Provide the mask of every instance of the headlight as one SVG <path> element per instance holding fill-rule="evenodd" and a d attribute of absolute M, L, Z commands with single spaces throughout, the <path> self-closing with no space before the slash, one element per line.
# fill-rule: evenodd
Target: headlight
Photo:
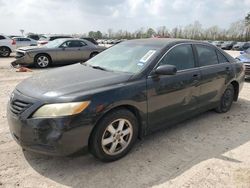
<path fill-rule="evenodd" d="M 83 101 L 85 102 L 80 102 L 62 103 L 48 104 L 41 107 L 34 113 L 32 117 L 51 117 L 66 116 L 71 115 L 78 114 L 88 107 L 88 106 L 90 103 L 90 101 Z"/>

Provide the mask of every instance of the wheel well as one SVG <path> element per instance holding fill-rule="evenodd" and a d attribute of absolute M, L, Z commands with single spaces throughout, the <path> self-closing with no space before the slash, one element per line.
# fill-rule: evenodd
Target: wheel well
<path fill-rule="evenodd" d="M 92 136 L 93 132 L 95 128 L 98 124 L 107 114 L 112 112 L 113 111 L 121 109 L 125 109 L 133 113 L 136 118 L 138 122 L 138 135 L 139 139 L 141 136 L 140 136 L 142 132 L 140 131 L 142 131 L 141 118 L 140 114 L 138 110 L 138 109 L 133 106 L 129 105 L 122 105 L 115 107 L 111 109 L 104 114 L 103 114 L 101 118 L 99 118 L 92 129 L 91 134 L 90 134 L 88 142 L 90 142 L 90 140 Z"/>
<path fill-rule="evenodd" d="M 95 51 L 91 53 L 90 56 L 91 58 L 91 55 L 100 53 L 97 51 Z"/>
<path fill-rule="evenodd" d="M 45 55 L 49 57 L 50 61 L 51 64 L 52 60 L 52 59 L 50 55 L 46 53 L 38 53 L 40 54 L 36 54 L 34 58 L 34 62 L 36 60 L 37 56 L 41 55 Z"/>
<path fill-rule="evenodd" d="M 239 83 L 236 81 L 232 81 L 231 84 L 233 85 L 234 89 L 234 101 L 237 101 L 239 93 Z"/>

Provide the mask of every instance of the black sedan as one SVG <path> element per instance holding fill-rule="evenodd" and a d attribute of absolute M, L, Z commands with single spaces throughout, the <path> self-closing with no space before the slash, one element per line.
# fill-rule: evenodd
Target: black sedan
<path fill-rule="evenodd" d="M 231 50 L 233 47 L 237 42 L 233 41 L 228 41 L 224 42 L 221 46 L 221 49 L 226 50 Z"/>
<path fill-rule="evenodd" d="M 233 101 L 237 101 L 244 78 L 244 65 L 223 51 L 211 44 L 187 40 L 167 39 L 142 39 L 128 41 L 118 44 L 99 54 L 86 62 L 52 70 L 32 77 L 25 80 L 16 87 L 10 98 L 7 115 L 11 133 L 13 137 L 23 148 L 37 152 L 54 155 L 69 155 L 87 146 L 93 155 L 103 161 L 114 161 L 126 155 L 132 147 L 136 140 L 164 127 L 172 125 L 210 109 L 214 109 L 221 114 L 229 111 Z"/>

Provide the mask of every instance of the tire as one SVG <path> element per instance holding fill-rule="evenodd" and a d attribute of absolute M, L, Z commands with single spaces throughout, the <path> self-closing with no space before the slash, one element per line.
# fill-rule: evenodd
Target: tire
<path fill-rule="evenodd" d="M 235 94 L 234 88 L 232 84 L 230 84 L 226 89 L 221 98 L 219 106 L 215 109 L 217 111 L 215 112 L 221 113 L 225 113 L 229 111 L 232 105 L 234 98 L 234 92 Z"/>
<path fill-rule="evenodd" d="M 113 111 L 107 114 L 94 129 L 90 139 L 89 146 L 90 151 L 95 157 L 104 162 L 109 162 L 117 160 L 124 156 L 130 151 L 134 144 L 137 138 L 138 134 L 138 123 L 136 118 L 133 113 L 125 109 L 121 109 L 119 110 Z"/>
<path fill-rule="evenodd" d="M 88 59 L 90 59 L 97 55 L 98 53 L 99 52 L 94 52 L 90 54 L 90 58 Z"/>
<path fill-rule="evenodd" d="M 3 47 L 5 46 L 1 47 L 0 48 L 0 56 L 5 57 L 9 57 L 11 52 L 11 50 L 7 47 Z"/>
<path fill-rule="evenodd" d="M 49 67 L 51 63 L 51 59 L 48 55 L 44 54 L 39 54 L 41 55 L 37 55 L 35 58 L 34 63 L 37 68 L 45 68 Z"/>

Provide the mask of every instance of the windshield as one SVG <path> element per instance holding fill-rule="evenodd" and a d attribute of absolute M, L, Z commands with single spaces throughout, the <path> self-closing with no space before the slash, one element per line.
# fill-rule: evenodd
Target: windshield
<path fill-rule="evenodd" d="M 141 71 L 152 59 L 160 49 L 160 46 L 155 46 L 146 44 L 126 43 L 120 43 L 104 51 L 93 58 L 86 62 L 86 64 L 91 66 L 100 67 L 107 70 L 113 71 L 124 72 L 133 73 L 137 73 Z"/>
<path fill-rule="evenodd" d="M 44 46 L 48 48 L 56 48 L 60 46 L 65 40 L 63 39 L 57 39 L 49 42 L 45 45 Z"/>

